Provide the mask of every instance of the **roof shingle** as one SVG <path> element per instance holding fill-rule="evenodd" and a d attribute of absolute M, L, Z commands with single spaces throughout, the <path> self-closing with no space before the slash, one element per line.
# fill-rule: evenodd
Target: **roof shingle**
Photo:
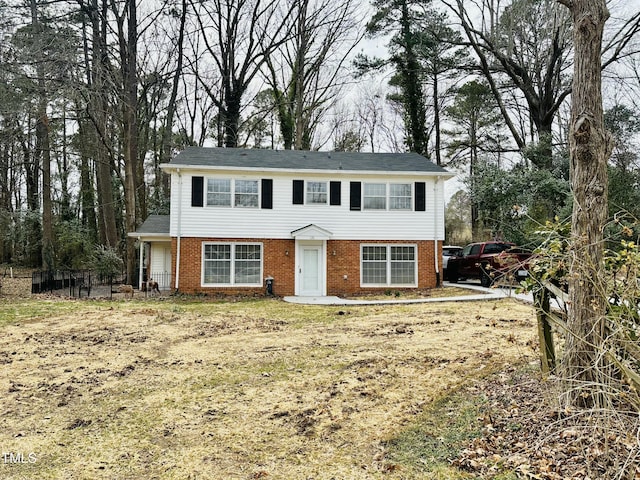
<path fill-rule="evenodd" d="M 441 175 L 446 175 L 450 173 L 418 153 L 373 153 L 351 152 L 329 152 L 286 150 L 248 149 L 209 147 L 188 147 L 170 160 L 169 167 L 186 166 L 200 167 L 274 169 L 293 170 L 325 170 L 334 171 L 338 170 L 357 171 L 411 172 L 430 173 Z"/>

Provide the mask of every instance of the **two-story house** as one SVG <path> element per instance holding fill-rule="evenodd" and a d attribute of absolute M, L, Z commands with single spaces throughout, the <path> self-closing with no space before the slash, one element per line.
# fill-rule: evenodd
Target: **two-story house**
<path fill-rule="evenodd" d="M 408 289 L 427 289 L 436 286 L 439 279 L 442 242 L 444 238 L 444 181 L 453 175 L 420 155 L 412 153 L 371 153 L 252 150 L 189 147 L 161 167 L 171 175 L 170 217 L 152 216 L 134 234 L 146 248 L 141 248 L 141 264 L 146 266 L 147 274 L 166 287 L 185 293 L 265 293 L 265 279 L 272 278 L 275 295 L 321 296 Z"/>

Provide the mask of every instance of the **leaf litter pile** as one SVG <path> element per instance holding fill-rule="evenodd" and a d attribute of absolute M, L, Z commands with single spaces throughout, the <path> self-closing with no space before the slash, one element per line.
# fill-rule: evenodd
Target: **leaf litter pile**
<path fill-rule="evenodd" d="M 558 392 L 553 399 L 552 393 L 559 390 L 556 378 L 542 383 L 539 377 L 511 368 L 477 384 L 463 389 L 467 394 L 487 399 L 479 417 L 482 422 L 481 434 L 470 442 L 452 463 L 462 469 L 484 478 L 493 478 L 500 472 L 506 470 L 515 472 L 518 478 L 554 480 L 640 479 L 640 432 L 637 412 L 616 412 L 585 410 L 567 411 L 558 408 Z"/>
<path fill-rule="evenodd" d="M 513 450 L 528 458 L 521 462 L 503 450 L 512 437 L 495 433 L 509 428 L 523 442 L 530 442 L 522 432 L 530 427 L 523 421 L 520 431 L 512 426 L 519 415 L 499 402 L 512 397 L 513 382 L 492 375 L 499 387 L 478 380 L 496 372 L 517 372 L 512 365 L 535 365 L 535 314 L 530 306 L 513 301 L 343 307 L 302 306 L 271 300 L 228 302 L 195 302 L 161 299 L 107 302 L 37 299 L 0 299 L 0 319 L 4 319 L 0 347 L 2 409 L 0 419 L 0 445 L 6 460 L 0 463 L 0 477 L 8 479 L 36 478 L 283 479 L 333 479 L 488 478 L 505 467 L 525 478 L 566 478 L 541 475 L 532 450 Z M 434 475 L 429 461 L 403 462 L 392 451 L 393 442 L 422 421 L 431 404 L 461 389 L 465 395 L 486 398 L 477 419 L 481 436 L 460 447 L 462 454 L 439 460 L 439 476 Z M 526 402 L 534 404 L 539 394 L 525 386 L 530 396 Z"/>

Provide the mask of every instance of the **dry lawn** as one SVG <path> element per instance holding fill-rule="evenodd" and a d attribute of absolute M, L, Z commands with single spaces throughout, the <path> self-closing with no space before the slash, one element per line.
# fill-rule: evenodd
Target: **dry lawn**
<path fill-rule="evenodd" d="M 234 302 L 201 302 L 180 300 L 86 301 L 0 296 L 0 392 L 2 399 L 0 414 L 1 479 L 363 479 L 458 478 L 450 466 L 406 465 L 392 459 L 387 450 L 394 440 L 411 429 L 431 404 L 465 382 L 516 363 L 535 361 L 535 319 L 533 307 L 513 301 L 343 307 L 299 306 L 271 299 Z"/>

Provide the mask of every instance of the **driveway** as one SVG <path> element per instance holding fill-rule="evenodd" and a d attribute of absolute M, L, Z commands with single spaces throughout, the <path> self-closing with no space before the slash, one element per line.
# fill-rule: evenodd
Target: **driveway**
<path fill-rule="evenodd" d="M 479 281 L 466 281 L 453 284 L 445 281 L 442 286 L 455 286 L 469 290 L 469 295 L 461 295 L 449 297 L 440 297 L 413 299 L 368 300 L 366 299 L 347 299 L 335 296 L 290 296 L 284 297 L 284 301 L 291 303 L 302 304 L 329 305 L 362 305 L 395 304 L 427 303 L 438 302 L 454 302 L 488 300 L 494 300 L 506 298 L 516 298 L 526 302 L 533 303 L 532 294 L 526 294 L 516 293 L 514 288 L 497 286 L 499 287 L 486 288 L 481 286 Z"/>

